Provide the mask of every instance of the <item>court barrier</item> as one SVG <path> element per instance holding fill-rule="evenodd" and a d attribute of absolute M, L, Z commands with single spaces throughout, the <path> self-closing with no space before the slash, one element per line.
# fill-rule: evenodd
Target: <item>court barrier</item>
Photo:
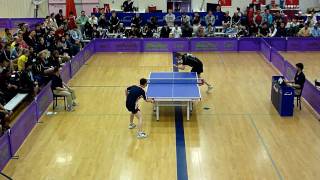
<path fill-rule="evenodd" d="M 11 29 L 18 28 L 18 25 L 21 23 L 26 23 L 28 24 L 30 28 L 34 28 L 36 24 L 41 23 L 43 23 L 45 19 L 43 18 L 0 18 L 0 29 L 8 28 Z"/>
<path fill-rule="evenodd" d="M 320 38 L 238 38 L 197 38 L 193 39 L 96 39 L 85 45 L 87 46 L 61 68 L 61 78 L 67 83 L 91 57 L 93 54 L 101 52 L 229 52 L 254 51 L 261 52 L 267 61 L 272 63 L 286 78 L 293 79 L 296 71 L 295 67 L 283 58 L 279 52 L 280 51 L 320 51 Z M 0 138 L 0 170 L 2 170 L 8 160 L 14 156 L 25 139 L 41 117 L 52 101 L 52 95 L 50 82 L 42 90 L 33 101 L 19 117 L 11 129 Z M 320 92 L 314 87 L 310 81 L 307 81 L 304 88 L 303 96 L 308 103 L 320 114 Z M 0 25 L 5 22 L 0 20 Z"/>

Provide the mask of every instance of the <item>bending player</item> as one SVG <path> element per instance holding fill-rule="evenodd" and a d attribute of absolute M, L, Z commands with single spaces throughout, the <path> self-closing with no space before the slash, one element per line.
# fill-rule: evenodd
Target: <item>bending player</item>
<path fill-rule="evenodd" d="M 198 78 L 201 78 L 201 74 L 203 71 L 203 63 L 196 57 L 190 54 L 185 53 L 187 54 L 176 53 L 176 56 L 178 60 L 177 63 L 177 65 L 174 65 L 179 69 L 184 70 L 186 65 L 192 67 L 191 72 L 196 72 L 198 76 Z M 212 85 L 211 85 L 203 79 L 201 79 L 201 84 L 206 84 L 208 88 L 208 92 L 212 89 L 213 89 Z"/>
<path fill-rule="evenodd" d="M 131 114 L 130 115 L 130 120 L 129 129 L 133 129 L 137 126 L 133 123 L 133 120 L 135 115 L 138 120 L 138 127 L 137 138 L 145 138 L 148 136 L 147 135 L 144 131 L 143 133 L 142 126 L 143 122 L 142 119 L 142 115 L 138 105 L 138 101 L 142 98 L 147 102 L 153 102 L 153 100 L 148 100 L 146 99 L 146 95 L 144 89 L 147 85 L 147 80 L 143 78 L 141 79 L 140 80 L 140 84 L 139 86 L 135 85 L 128 87 L 125 92 L 126 96 L 126 107 Z"/>

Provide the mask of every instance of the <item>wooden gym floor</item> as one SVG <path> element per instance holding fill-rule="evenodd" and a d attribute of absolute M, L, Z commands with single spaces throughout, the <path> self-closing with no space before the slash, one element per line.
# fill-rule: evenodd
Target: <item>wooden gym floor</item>
<path fill-rule="evenodd" d="M 306 78 L 312 82 L 316 79 L 320 80 L 320 53 L 318 52 L 281 52 L 282 56 L 292 64 L 294 65 L 300 62 L 304 64 L 304 72 L 306 76 Z"/>
<path fill-rule="evenodd" d="M 67 113 L 62 110 L 56 115 L 52 116 L 43 115 L 42 124 L 37 125 L 18 152 L 20 159 L 10 161 L 3 171 L 17 180 L 29 180 L 41 179 L 60 180 L 64 179 L 91 180 L 116 180 L 121 179 L 172 180 L 177 179 L 177 167 L 176 146 L 175 113 L 174 108 L 162 108 L 160 114 L 160 122 L 156 121 L 152 109 L 152 104 L 141 102 L 144 121 L 144 129 L 150 136 L 145 140 L 136 140 L 136 131 L 128 129 L 129 115 L 125 108 L 125 100 L 124 91 L 127 86 L 137 83 L 141 77 L 147 77 L 151 71 L 172 71 L 172 55 L 167 53 L 111 53 L 107 54 L 97 54 L 84 66 L 70 83 L 77 92 L 79 105 L 74 112 Z M 201 90 L 204 99 L 195 105 L 195 111 L 188 122 L 183 117 L 185 147 L 188 178 L 192 180 L 233 179 L 256 180 L 291 179 L 320 179 L 319 167 L 320 157 L 320 125 L 303 102 L 301 111 L 295 109 L 294 117 L 288 118 L 280 118 L 270 101 L 271 81 L 271 76 L 276 75 L 276 71 L 262 59 L 262 55 L 255 53 L 193 53 L 203 60 L 205 69 L 204 77 L 215 86 L 212 93 L 207 94 L 204 86 Z"/>

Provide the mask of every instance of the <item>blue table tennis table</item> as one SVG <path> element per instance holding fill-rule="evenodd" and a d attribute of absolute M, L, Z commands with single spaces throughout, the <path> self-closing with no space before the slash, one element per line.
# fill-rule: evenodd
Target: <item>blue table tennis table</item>
<path fill-rule="evenodd" d="M 201 96 L 200 89 L 198 83 L 198 77 L 196 73 L 192 72 L 152 72 L 149 77 L 147 90 L 146 93 L 147 99 L 154 99 L 155 103 L 154 104 L 154 109 L 156 113 L 156 119 L 159 120 L 159 110 L 160 106 L 187 106 L 187 120 L 191 119 L 190 118 L 190 112 L 192 111 L 194 102 L 201 100 Z"/>

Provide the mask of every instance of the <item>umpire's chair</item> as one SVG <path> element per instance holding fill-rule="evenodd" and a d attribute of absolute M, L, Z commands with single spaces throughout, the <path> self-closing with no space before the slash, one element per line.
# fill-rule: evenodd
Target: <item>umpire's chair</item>
<path fill-rule="evenodd" d="M 53 106 L 53 111 L 54 111 L 58 104 L 58 100 L 63 100 L 64 102 L 64 109 L 67 110 L 66 101 L 66 97 L 61 95 L 55 95 L 53 91 L 53 89 L 50 90 L 52 90 L 53 100 L 53 104 L 52 108 Z"/>
<path fill-rule="evenodd" d="M 295 92 L 295 97 L 294 95 L 295 99 L 296 97 L 297 107 L 299 107 L 300 111 L 302 109 L 301 106 L 301 99 L 303 90 L 303 86 L 301 89 L 295 89 L 294 94 Z"/>

